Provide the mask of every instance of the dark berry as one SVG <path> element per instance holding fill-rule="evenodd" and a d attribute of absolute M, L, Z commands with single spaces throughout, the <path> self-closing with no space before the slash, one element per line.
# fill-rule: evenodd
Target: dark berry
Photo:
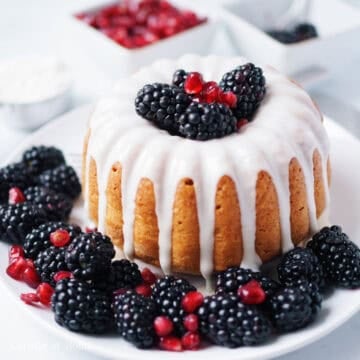
<path fill-rule="evenodd" d="M 105 333 L 113 328 L 113 313 L 111 307 L 111 301 L 108 295 L 103 292 L 92 287 L 87 283 L 74 279 L 63 279 L 56 284 L 55 291 L 52 297 L 51 304 L 52 309 L 55 315 L 55 319 L 58 324 L 72 331 L 91 334 L 98 334 Z"/>
<path fill-rule="evenodd" d="M 184 86 L 186 78 L 188 74 L 185 70 L 181 69 L 177 70 L 176 70 L 173 76 L 172 83 L 172 84 L 177 86 L 178 87 L 182 89 L 184 89 Z"/>
<path fill-rule="evenodd" d="M 200 323 L 200 332 L 209 340 L 215 344 L 232 348 L 243 346 L 248 346 L 257 345 L 265 342 L 270 337 L 271 331 L 271 325 L 268 319 L 258 310 L 256 306 L 246 305 L 240 302 L 237 296 L 229 294 L 216 294 L 211 296 L 206 297 L 203 304 L 198 311 Z"/>
<path fill-rule="evenodd" d="M 94 282 L 94 286 L 110 293 L 120 289 L 132 289 L 141 284 L 142 280 L 141 274 L 138 267 L 136 263 L 131 262 L 125 259 L 120 260 L 116 260 L 111 263 L 111 268 L 110 272 L 106 278 Z"/>
<path fill-rule="evenodd" d="M 60 166 L 50 170 L 47 170 L 39 176 L 39 184 L 52 190 L 56 192 L 64 194 L 70 198 L 73 199 L 77 198 L 81 192 L 81 185 L 78 177 L 73 167 L 65 165 L 60 165 Z"/>
<path fill-rule="evenodd" d="M 295 27 L 293 31 L 294 31 L 296 38 L 297 36 L 297 41 L 302 41 L 310 39 L 318 36 L 318 34 L 315 26 L 309 23 L 301 23 L 296 26 Z"/>
<path fill-rule="evenodd" d="M 175 332 L 182 335 L 186 332 L 183 323 L 186 313 L 182 306 L 182 300 L 185 295 L 191 291 L 196 291 L 196 288 L 184 279 L 178 278 L 171 276 L 165 276 L 165 277 L 157 280 L 153 289 L 152 296 L 159 310 L 160 315 L 164 315 L 171 319 L 174 325 Z"/>
<path fill-rule="evenodd" d="M 185 112 L 179 117 L 179 135 L 186 138 L 198 140 L 207 140 L 216 138 L 220 138 L 235 132 L 236 130 L 236 119 L 233 114 L 233 113 L 227 105 L 215 103 L 210 104 L 204 103 L 192 102 L 187 108 Z"/>
<path fill-rule="evenodd" d="M 323 268 L 325 278 L 328 283 L 337 286 L 347 288 L 356 288 L 360 287 L 360 250 L 356 244 L 352 242 L 339 226 L 324 227 L 321 231 L 314 235 L 312 239 L 306 246 L 313 251 L 318 258 Z"/>
<path fill-rule="evenodd" d="M 27 203 L 22 203 L 18 204 L 0 207 L 0 240 L 12 244 L 22 244 L 26 236 L 35 228 L 44 223 L 48 220 L 46 213 L 38 205 L 34 205 Z"/>
<path fill-rule="evenodd" d="M 270 299 L 270 309 L 271 307 L 270 315 L 274 326 L 278 332 L 289 332 L 297 330 L 306 326 L 311 323 L 314 319 L 312 305 L 312 300 L 309 294 L 298 288 L 292 287 L 288 287 L 280 290 Z"/>
<path fill-rule="evenodd" d="M 259 106 L 264 97 L 266 92 L 265 79 L 262 69 L 251 63 L 247 63 L 238 67 L 230 72 L 226 73 L 223 77 L 220 83 L 220 86 L 223 91 L 232 91 L 237 97 L 237 102 L 236 107 L 232 110 L 237 120 L 244 118 L 251 119 L 251 117 Z"/>
<path fill-rule="evenodd" d="M 306 280 L 300 279 L 293 284 L 294 287 L 299 288 L 302 292 L 306 293 L 310 296 L 311 300 L 311 304 L 313 319 L 317 316 L 321 309 L 322 305 L 323 297 L 321 293 L 320 289 L 317 283 L 315 282 L 310 282 Z"/>
<path fill-rule="evenodd" d="M 66 249 L 66 262 L 69 269 L 73 274 L 77 278 L 85 280 L 92 280 L 105 279 L 109 274 L 111 270 L 111 262 L 115 254 L 114 246 L 111 242 L 110 238 L 98 232 L 91 233 L 79 234 Z"/>
<path fill-rule="evenodd" d="M 81 233 L 80 227 L 76 225 L 71 225 L 61 222 L 48 222 L 37 227 L 32 230 L 26 237 L 24 243 L 24 249 L 26 257 L 30 258 L 35 260 L 38 254 L 42 251 L 52 246 L 50 239 L 50 235 L 55 231 L 60 229 L 65 230 L 69 233 L 71 242 L 75 237 Z"/>
<path fill-rule="evenodd" d="M 62 151 L 52 146 L 51 147 L 43 146 L 35 146 L 24 152 L 23 157 L 23 162 L 31 172 L 35 175 L 37 175 L 46 170 L 52 169 L 66 163 Z"/>
<path fill-rule="evenodd" d="M 285 254 L 282 258 L 280 263 L 277 268 L 278 274 L 279 279 L 282 284 L 286 286 L 292 286 L 298 280 L 306 280 L 310 282 L 314 282 L 319 285 L 317 286 L 324 287 L 324 279 L 323 270 L 321 265 L 318 259 L 312 250 L 308 248 L 304 248 L 296 247 Z"/>
<path fill-rule="evenodd" d="M 124 294 L 118 295 L 115 297 L 114 306 L 113 304 L 115 319 L 115 323 L 117 331 L 123 338 L 134 345 L 139 348 L 151 348 L 155 342 L 155 331 L 153 326 L 154 320 L 157 315 L 157 311 L 155 303 L 152 298 L 144 297 L 131 291 L 129 291 Z"/>
<path fill-rule="evenodd" d="M 299 40 L 298 39 L 294 31 L 278 30 L 271 30 L 267 32 L 267 34 L 276 40 L 284 44 L 290 44 L 295 43 Z"/>
<path fill-rule="evenodd" d="M 72 201 L 65 195 L 61 193 L 57 193 L 54 191 L 44 187 L 37 186 L 33 187 L 30 187 L 23 192 L 25 196 L 27 201 L 40 206 L 45 210 L 49 219 L 53 221 L 65 221 L 69 218 L 73 205 Z"/>
<path fill-rule="evenodd" d="M 9 190 L 14 187 L 16 187 L 23 191 L 29 186 L 31 185 L 33 181 L 26 168 L 23 163 L 14 163 L 0 169 L 0 204 L 8 203 L 9 197 Z"/>
<path fill-rule="evenodd" d="M 42 282 L 45 282 L 54 287 L 56 282 L 54 278 L 55 274 L 60 271 L 67 271 L 68 269 L 65 260 L 65 248 L 60 248 L 54 247 L 52 246 L 43 251 L 39 253 L 35 261 L 35 267 L 40 277 Z"/>
<path fill-rule="evenodd" d="M 186 110 L 192 99 L 182 90 L 176 86 L 156 83 L 151 85 L 145 85 L 138 93 L 135 102 L 136 113 L 148 120 L 161 129 L 163 129 L 174 135 L 178 133 L 178 123 L 180 115 Z"/>

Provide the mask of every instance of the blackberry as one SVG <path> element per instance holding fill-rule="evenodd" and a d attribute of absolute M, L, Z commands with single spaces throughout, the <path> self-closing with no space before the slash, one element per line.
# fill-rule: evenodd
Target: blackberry
<path fill-rule="evenodd" d="M 155 334 L 153 326 L 153 322 L 157 314 L 156 304 L 153 299 L 145 297 L 130 291 L 129 292 L 116 296 L 113 307 L 117 332 L 127 341 L 139 348 L 149 348 L 153 346 L 155 342 Z"/>
<path fill-rule="evenodd" d="M 271 310 L 270 312 L 272 321 L 275 328 L 278 332 L 289 332 L 297 330 L 306 326 L 314 320 L 312 304 L 312 300 L 309 294 L 298 288 L 292 287 L 287 287 L 280 290 L 271 298 L 269 303 Z"/>
<path fill-rule="evenodd" d="M 238 120 L 244 118 L 251 120 L 251 117 L 259 106 L 264 97 L 266 92 L 265 79 L 261 68 L 257 67 L 253 63 L 248 63 L 238 67 L 230 72 L 226 73 L 223 77 L 220 83 L 220 87 L 224 91 L 231 91 L 237 95 L 237 103 L 236 108 L 232 110 L 235 116 Z"/>
<path fill-rule="evenodd" d="M 111 242 L 110 238 L 98 232 L 94 232 L 90 233 L 86 233 L 78 235 L 67 248 L 65 255 L 66 263 L 70 271 L 72 271 L 75 277 L 84 280 L 95 280 L 104 279 L 109 275 L 111 268 L 111 261 L 115 254 L 114 246 Z"/>
<path fill-rule="evenodd" d="M 105 333 L 113 328 L 113 313 L 111 307 L 111 299 L 103 292 L 92 287 L 88 283 L 73 279 L 63 279 L 56 284 L 55 291 L 52 297 L 52 302 L 51 306 L 54 313 L 56 322 L 60 325 L 72 331 L 91 334 L 100 334 Z"/>
<path fill-rule="evenodd" d="M 179 135 L 186 138 L 198 140 L 207 140 L 216 138 L 220 138 L 235 132 L 237 121 L 229 107 L 223 104 L 215 103 L 210 104 L 193 102 L 188 107 L 184 113 L 179 118 Z"/>
<path fill-rule="evenodd" d="M 192 99 L 182 90 L 176 86 L 157 83 L 153 84 L 145 85 L 138 93 L 135 102 L 135 107 L 136 111 L 139 115 L 152 122 L 161 129 L 167 130 L 170 134 L 175 135 L 178 133 L 178 122 L 180 115 L 186 110 Z"/>
<path fill-rule="evenodd" d="M 35 175 L 37 175 L 46 170 L 52 169 L 66 163 L 62 151 L 52 146 L 51 147 L 43 146 L 34 146 L 24 152 L 22 160 L 29 170 Z"/>
<path fill-rule="evenodd" d="M 323 298 L 319 287 L 317 283 L 315 282 L 310 282 L 306 280 L 300 279 L 294 283 L 294 287 L 295 287 L 299 288 L 302 292 L 306 293 L 310 296 L 311 300 L 312 315 L 314 319 L 315 318 L 321 310 Z"/>
<path fill-rule="evenodd" d="M 94 286 L 107 292 L 112 293 L 116 290 L 121 289 L 131 289 L 142 283 L 142 276 L 137 264 L 124 259 L 120 260 L 112 261 L 110 273 L 106 279 L 94 282 Z"/>
<path fill-rule="evenodd" d="M 40 205 L 45 211 L 49 220 L 56 221 L 63 221 L 68 219 L 72 209 L 73 205 L 71 200 L 66 196 L 60 193 L 56 193 L 50 189 L 44 187 L 37 186 L 31 187 L 25 190 L 24 193 L 26 200 L 34 204 Z"/>
<path fill-rule="evenodd" d="M 198 312 L 200 328 L 201 333 L 214 344 L 231 348 L 243 346 L 250 346 L 263 343 L 271 336 L 271 325 L 268 319 L 258 310 L 256 306 L 245 305 L 240 302 L 237 296 L 229 294 L 216 294 L 211 296 L 205 297 L 203 305 L 199 308 Z"/>
<path fill-rule="evenodd" d="M 296 247 L 285 254 L 282 258 L 280 263 L 277 268 L 278 274 L 279 279 L 282 284 L 286 286 L 292 286 L 294 282 L 300 279 L 309 281 L 310 282 L 315 282 L 319 287 L 323 288 L 325 284 L 324 283 L 323 269 L 318 259 L 312 250 L 308 248 L 304 248 Z"/>
<path fill-rule="evenodd" d="M 26 257 L 30 258 L 35 260 L 39 253 L 44 250 L 52 246 L 50 239 L 50 234 L 55 231 L 59 229 L 63 229 L 68 231 L 72 240 L 81 233 L 80 227 L 76 225 L 69 225 L 65 223 L 61 222 L 47 222 L 33 229 L 26 237 L 23 246 L 25 253 Z"/>
<path fill-rule="evenodd" d="M 52 286 L 56 286 L 55 285 L 54 275 L 59 271 L 69 271 L 65 261 L 65 249 L 52 246 L 40 252 L 34 261 L 35 267 L 40 277 L 42 282 L 46 282 Z"/>
<path fill-rule="evenodd" d="M 0 207 L 0 240 L 12 244 L 22 244 L 26 236 L 35 228 L 48 221 L 46 214 L 41 207 L 27 203 L 20 203 L 17 204 Z"/>
<path fill-rule="evenodd" d="M 21 163 L 14 163 L 0 169 L 0 204 L 8 203 L 9 191 L 11 187 L 17 187 L 23 190 L 32 184 L 32 179 L 29 175 L 25 166 Z"/>
<path fill-rule="evenodd" d="M 268 297 L 272 296 L 281 286 L 275 281 L 264 275 L 259 272 L 252 271 L 252 270 L 239 267 L 232 267 L 224 271 L 217 274 L 216 287 L 216 293 L 221 293 L 236 294 L 239 287 L 247 283 L 252 280 L 256 280 L 258 281 Z"/>
<path fill-rule="evenodd" d="M 172 83 L 174 85 L 182 89 L 184 89 L 184 86 L 186 78 L 188 74 L 185 70 L 181 69 L 177 70 L 176 70 L 173 76 Z"/>
<path fill-rule="evenodd" d="M 283 30 L 284 31 L 278 30 L 271 30 L 267 32 L 267 34 L 276 40 L 284 44 L 290 44 L 295 43 L 299 40 L 298 39 L 296 35 L 295 32 L 291 31 L 287 31 Z"/>
<path fill-rule="evenodd" d="M 186 314 L 181 305 L 182 299 L 188 292 L 197 290 L 196 288 L 190 284 L 187 280 L 170 276 L 164 276 L 166 277 L 157 280 L 154 286 L 152 294 L 152 298 L 153 298 L 161 315 L 166 315 L 173 321 L 174 325 L 175 332 L 181 335 L 185 333 L 185 329 L 183 325 L 183 320 Z"/>
<path fill-rule="evenodd" d="M 65 165 L 60 165 L 60 166 L 50 170 L 43 172 L 39 177 L 39 184 L 56 192 L 62 193 L 69 197 L 69 198 L 74 199 L 80 195 L 81 191 L 81 185 L 78 177 L 73 167 Z"/>
<path fill-rule="evenodd" d="M 312 250 L 318 258 L 323 268 L 325 280 L 330 284 L 341 287 L 348 288 L 356 288 L 360 287 L 360 250 L 355 243 L 352 242 L 345 233 L 343 233 L 340 226 L 324 227 L 321 231 L 314 235 L 312 239 L 306 246 Z"/>

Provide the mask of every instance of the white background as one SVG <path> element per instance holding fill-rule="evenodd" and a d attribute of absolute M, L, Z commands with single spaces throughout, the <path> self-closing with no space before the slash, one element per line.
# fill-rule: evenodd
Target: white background
<path fill-rule="evenodd" d="M 81 53 L 81 49 L 74 49 L 70 52 L 65 52 L 60 45 L 59 38 L 63 44 L 62 25 L 63 18 L 75 6 L 88 5 L 92 1 L 78 0 L 0 0 L 0 60 L 31 54 L 58 54 L 66 61 L 73 71 L 75 81 L 74 94 L 74 107 L 94 100 L 111 86 L 112 82 L 100 69 Z M 83 360 L 99 359 L 87 353 L 85 349 L 79 349 L 47 333 L 23 313 L 11 297 L 0 286 L 0 359 L 47 359 L 62 360 L 72 358 Z M 343 66 L 315 88 L 310 91 L 324 112 L 347 127 L 360 138 L 360 78 L 359 59 L 348 59 L 345 54 L 335 54 L 343 59 Z M 360 314 L 357 314 L 354 318 L 325 338 L 316 343 L 291 354 L 279 358 L 279 360 L 318 360 L 322 359 L 333 360 L 360 360 L 360 345 L 358 339 L 360 332 Z M 6 157 L 12 150 L 27 134 L 10 129 L 5 124 L 5 118 L 0 121 L 0 162 L 4 161 Z M 149 358 L 148 354 L 144 351 L 144 358 Z M 209 4 L 209 0 L 196 0 L 205 2 Z"/>

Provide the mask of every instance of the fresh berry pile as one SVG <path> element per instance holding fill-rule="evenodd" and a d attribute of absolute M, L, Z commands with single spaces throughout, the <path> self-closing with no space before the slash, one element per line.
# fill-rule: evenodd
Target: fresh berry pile
<path fill-rule="evenodd" d="M 21 294 L 20 299 L 27 304 L 51 309 L 58 324 L 72 331 L 89 334 L 115 333 L 138 348 L 146 349 L 155 347 L 169 351 L 196 350 L 210 343 L 231 348 L 263 344 L 276 335 L 296 331 L 314 322 L 321 310 L 324 292 L 331 287 L 354 289 L 360 287 L 360 250 L 338 226 L 326 227 L 314 235 L 305 248 L 297 247 L 284 254 L 277 268 L 277 278 L 273 279 L 263 273 L 239 267 L 232 267 L 216 275 L 215 293 L 205 296 L 186 280 L 170 275 L 159 278 L 148 268 L 140 270 L 137 264 L 126 259 L 114 260 L 115 250 L 110 238 L 94 229 L 81 230 L 80 226 L 68 224 L 64 221 L 71 211 L 72 201 L 79 193 L 79 182 L 73 169 L 66 165 L 62 153 L 55 148 L 35 147 L 24 153 L 23 161 L 0 170 L 5 182 L 1 183 L 1 190 L 8 190 L 8 200 L 0 205 L 0 240 L 12 244 L 9 253 L 9 261 L 6 272 L 12 279 L 26 283 L 34 291 Z M 180 71 L 175 74 L 176 91 L 166 90 L 163 96 L 183 95 L 192 99 L 200 94 L 195 81 L 191 84 L 197 93 L 181 92 L 181 87 L 187 88 L 188 73 Z M 227 75 L 225 82 L 231 81 Z"/>
<path fill-rule="evenodd" d="M 214 81 L 205 81 L 199 72 L 187 72 L 181 69 L 174 72 L 172 84 L 163 84 L 157 83 L 145 85 L 138 93 L 135 102 L 135 108 L 137 113 L 161 129 L 168 131 L 170 134 L 197 140 L 206 140 L 223 137 L 231 134 L 250 121 L 265 96 L 266 90 L 265 78 L 261 68 L 257 67 L 251 63 L 247 63 L 225 74 L 219 84 Z"/>
<path fill-rule="evenodd" d="M 95 12 L 89 13 L 82 13 L 75 16 L 82 21 L 101 32 L 120 45 L 130 49 L 140 48 L 146 46 L 194 27 L 206 22 L 208 19 L 199 17 L 193 12 L 188 10 L 181 10 L 174 6 L 169 2 L 165 0 L 126 0 L 114 5 L 107 6 Z"/>
<path fill-rule="evenodd" d="M 287 30 L 271 30 L 267 32 L 270 36 L 282 43 L 287 44 L 291 44 L 301 42 L 309 39 L 318 37 L 318 34 L 316 28 L 313 24 L 307 23 L 300 23 L 291 29 Z"/>

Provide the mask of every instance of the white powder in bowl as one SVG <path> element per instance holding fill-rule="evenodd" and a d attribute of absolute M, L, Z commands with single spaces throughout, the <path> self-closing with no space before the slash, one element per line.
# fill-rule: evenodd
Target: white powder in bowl
<path fill-rule="evenodd" d="M 39 102 L 51 98 L 64 92 L 71 84 L 70 74 L 66 66 L 56 59 L 48 57 L 44 58 L 31 58 L 0 63 L 0 103 L 17 104 Z"/>

